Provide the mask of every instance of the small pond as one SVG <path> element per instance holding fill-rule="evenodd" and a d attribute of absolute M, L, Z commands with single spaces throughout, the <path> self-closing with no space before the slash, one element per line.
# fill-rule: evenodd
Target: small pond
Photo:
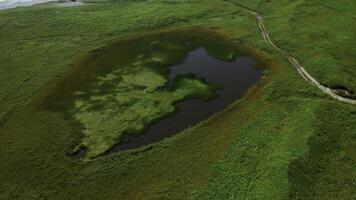
<path fill-rule="evenodd" d="M 252 57 L 243 53 L 221 37 L 214 34 L 177 32 L 173 33 L 160 34 L 137 38 L 118 42 L 93 51 L 89 56 L 75 65 L 71 73 L 65 77 L 45 100 L 46 109 L 62 113 L 66 120 L 75 121 L 77 125 L 73 127 L 73 133 L 82 133 L 82 139 L 72 153 L 73 157 L 92 158 L 101 155 L 124 150 L 136 148 L 162 140 L 198 123 L 226 107 L 243 96 L 247 90 L 261 79 L 262 73 L 257 67 L 259 63 Z"/>

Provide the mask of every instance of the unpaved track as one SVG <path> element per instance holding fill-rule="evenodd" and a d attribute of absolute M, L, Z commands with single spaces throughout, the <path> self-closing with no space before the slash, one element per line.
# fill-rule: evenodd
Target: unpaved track
<path fill-rule="evenodd" d="M 270 36 L 264 23 L 263 17 L 258 13 L 244 6 L 239 4 L 239 3 L 228 0 L 224 0 L 242 9 L 247 11 L 256 18 L 261 34 L 264 40 L 267 44 L 275 49 L 285 58 L 286 58 L 297 71 L 306 81 L 320 89 L 323 92 L 333 98 L 340 101 L 351 104 L 356 105 L 356 100 L 339 95 L 336 90 L 334 90 L 323 85 L 308 73 L 298 61 L 298 60 L 286 52 L 286 51 L 274 44 Z"/>
<path fill-rule="evenodd" d="M 305 70 L 295 58 L 279 47 L 273 43 L 273 42 L 269 35 L 265 25 L 264 26 L 264 21 L 262 16 L 259 14 L 255 12 L 250 11 L 251 14 L 256 17 L 258 25 L 265 42 L 272 47 L 281 53 L 292 65 L 304 79 L 321 90 L 322 91 L 330 96 L 335 99 L 348 103 L 356 105 L 356 100 L 344 97 L 336 93 L 336 91 L 329 88 L 321 84 Z"/>

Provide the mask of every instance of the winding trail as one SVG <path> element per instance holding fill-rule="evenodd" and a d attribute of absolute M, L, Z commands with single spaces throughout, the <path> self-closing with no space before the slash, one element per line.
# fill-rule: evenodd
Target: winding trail
<path fill-rule="evenodd" d="M 292 65 L 304 79 L 321 90 L 322 91 L 327 94 L 333 98 L 338 100 L 344 102 L 356 105 L 356 100 L 344 97 L 340 95 L 334 90 L 323 85 L 319 82 L 307 72 L 295 58 L 279 47 L 273 43 L 272 39 L 269 35 L 265 25 L 264 26 L 264 21 L 262 16 L 256 12 L 250 11 L 250 13 L 256 17 L 258 25 L 265 42 L 272 47 L 280 52 Z"/>
<path fill-rule="evenodd" d="M 272 40 L 270 36 L 264 23 L 264 20 L 262 16 L 258 13 L 246 7 L 235 2 L 234 2 L 227 0 L 227 2 L 229 2 L 235 5 L 236 6 L 248 11 L 248 12 L 256 18 L 261 34 L 264 40 L 267 44 L 275 49 L 285 58 L 286 58 L 297 71 L 306 81 L 320 89 L 323 92 L 333 98 L 340 101 L 351 104 L 356 105 L 356 100 L 339 95 L 337 91 L 327 87 L 323 85 L 318 81 L 304 69 L 304 68 L 298 61 L 298 60 L 289 54 L 284 50 L 276 45 Z"/>

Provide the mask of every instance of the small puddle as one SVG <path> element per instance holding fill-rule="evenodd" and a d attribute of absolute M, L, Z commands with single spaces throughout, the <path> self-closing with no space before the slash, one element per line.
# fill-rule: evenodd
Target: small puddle
<path fill-rule="evenodd" d="M 192 33 L 179 32 L 155 35 L 119 42 L 96 50 L 84 60 L 74 66 L 74 70 L 58 85 L 44 101 L 45 108 L 55 112 L 62 112 L 66 120 L 75 120 L 79 126 L 72 127 L 74 132 L 82 132 L 84 136 L 71 154 L 73 158 L 92 158 L 102 155 L 124 150 L 136 148 L 162 140 L 198 123 L 226 107 L 243 96 L 247 90 L 261 79 L 262 71 L 257 69 L 258 62 L 250 56 L 239 52 L 236 48 L 219 36 L 196 32 Z"/>

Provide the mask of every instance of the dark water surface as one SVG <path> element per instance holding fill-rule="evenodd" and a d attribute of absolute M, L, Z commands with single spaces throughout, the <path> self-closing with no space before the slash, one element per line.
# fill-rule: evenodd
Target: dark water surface
<path fill-rule="evenodd" d="M 172 115 L 161 120 L 157 123 L 150 126 L 148 130 L 142 134 L 135 137 L 133 136 L 129 138 L 131 142 L 119 144 L 108 151 L 109 153 L 136 148 L 162 140 L 202 121 L 242 97 L 250 87 L 257 83 L 261 79 L 262 71 L 256 69 L 257 61 L 248 56 L 242 57 L 237 56 L 234 61 L 228 62 L 222 61 L 209 56 L 204 48 L 199 48 L 190 52 L 185 60 L 180 64 L 172 66 L 169 78 L 172 79 L 179 74 L 183 74 L 192 73 L 199 77 L 204 78 L 207 82 L 217 84 L 224 88 L 218 91 L 219 95 L 216 99 L 206 102 L 200 99 L 194 99 L 186 100 L 176 104 L 180 111 Z"/>

